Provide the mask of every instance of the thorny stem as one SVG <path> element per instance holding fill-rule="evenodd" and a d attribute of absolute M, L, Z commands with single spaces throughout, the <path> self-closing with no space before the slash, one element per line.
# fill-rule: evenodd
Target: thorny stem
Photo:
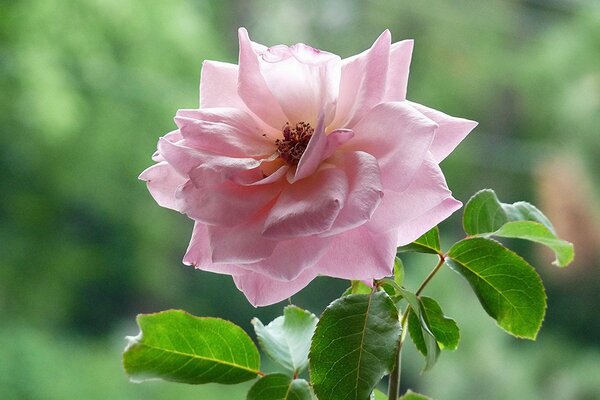
<path fill-rule="evenodd" d="M 388 400 L 397 400 L 399 396 L 401 373 L 401 351 L 406 335 L 406 328 L 409 314 L 411 310 L 408 306 L 402 317 L 401 324 L 402 329 L 400 342 L 396 354 L 396 363 L 389 377 L 388 396 Z M 415 293 L 418 297 L 420 294 L 443 265 L 445 260 L 445 255 L 440 253 L 438 262 L 434 268 L 423 281 Z"/>

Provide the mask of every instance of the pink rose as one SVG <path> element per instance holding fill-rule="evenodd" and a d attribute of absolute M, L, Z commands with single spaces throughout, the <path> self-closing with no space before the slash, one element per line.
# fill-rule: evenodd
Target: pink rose
<path fill-rule="evenodd" d="M 200 86 L 200 109 L 179 110 L 175 118 L 178 129 L 160 138 L 154 164 L 140 175 L 159 205 L 179 211 L 195 221 L 192 237 L 183 262 L 203 270 L 232 275 L 237 286 L 254 305 L 268 305 L 282 300 L 299 291 L 318 275 L 357 280 L 371 280 L 390 275 L 397 246 L 409 243 L 449 216 L 462 205 L 452 197 L 438 165 L 477 124 L 472 121 L 456 118 L 405 99 L 413 41 L 407 40 L 392 44 L 390 31 L 385 31 L 367 51 L 347 59 L 303 45 L 266 47 L 251 41 L 242 27 L 239 31 L 239 65 L 210 61 L 204 61 Z"/>

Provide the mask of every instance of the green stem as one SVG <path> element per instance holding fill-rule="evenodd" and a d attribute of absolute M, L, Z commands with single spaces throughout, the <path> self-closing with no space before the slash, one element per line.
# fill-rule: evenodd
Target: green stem
<path fill-rule="evenodd" d="M 399 396 L 400 387 L 401 371 L 401 351 L 406 335 L 406 327 L 410 308 L 407 308 L 405 313 L 402 318 L 401 323 L 402 330 L 401 331 L 401 337 L 399 345 L 396 354 L 396 362 L 394 367 L 391 373 L 390 373 L 388 389 L 388 400 L 397 400 Z"/>
<path fill-rule="evenodd" d="M 445 260 L 445 256 L 442 254 L 438 254 L 439 258 L 439 261 L 432 271 L 429 274 L 421 284 L 415 293 L 418 297 L 420 294 L 435 275 L 443 265 Z"/>
<path fill-rule="evenodd" d="M 388 400 L 397 400 L 399 396 L 401 373 L 401 351 L 406 335 L 406 330 L 408 318 L 411 309 L 407 307 L 406 311 L 402 317 L 401 324 L 402 329 L 400 342 L 396 354 L 396 362 L 394 367 L 390 374 L 388 390 Z M 439 260 L 434 268 L 423 281 L 415 293 L 418 297 L 424 289 L 435 275 L 441 268 L 445 260 L 445 254 L 439 254 Z"/>

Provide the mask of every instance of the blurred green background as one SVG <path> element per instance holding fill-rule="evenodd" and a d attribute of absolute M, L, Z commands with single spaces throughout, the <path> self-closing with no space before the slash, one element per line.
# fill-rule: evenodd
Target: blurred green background
<path fill-rule="evenodd" d="M 180 264 L 193 224 L 184 217 L 156 205 L 137 176 L 150 162 L 158 137 L 175 127 L 171 119 L 177 109 L 197 107 L 200 66 L 204 58 L 237 62 L 237 27 L 246 26 L 254 40 L 269 45 L 302 42 L 348 57 L 367 48 L 382 31 L 389 27 L 395 40 L 416 39 L 408 96 L 411 100 L 481 122 L 478 128 L 442 165 L 455 196 L 465 202 L 478 188 L 493 187 L 503 201 L 531 200 L 553 219 L 560 235 L 576 243 L 576 263 L 564 271 L 551 266 L 549 254 L 522 243 L 512 242 L 536 265 L 548 288 L 549 309 L 537 343 L 516 340 L 502 333 L 485 314 L 466 284 L 455 274 L 444 270 L 426 292 L 440 299 L 446 313 L 456 319 L 463 332 L 459 351 L 443 354 L 434 370 L 420 376 L 422 361 L 408 345 L 403 364 L 403 385 L 440 399 L 600 399 L 600 214 L 598 180 L 600 162 L 600 7 L 597 1 L 380 1 L 152 0 L 7 0 L 0 2 L 0 372 L 0 399 L 244 399 L 244 388 L 213 385 L 196 387 L 157 382 L 130 384 L 119 365 L 125 335 L 136 335 L 135 314 L 179 307 L 195 314 L 225 317 L 250 330 L 250 318 L 256 314 L 266 323 L 280 313 L 283 304 L 254 310 L 227 277 L 196 271 Z M 317 314 L 344 289 L 347 283 L 321 277 L 292 300 Z M 405 260 L 409 286 L 418 284 L 435 260 L 417 256 Z M 461 237 L 459 212 L 442 226 L 446 244 Z"/>

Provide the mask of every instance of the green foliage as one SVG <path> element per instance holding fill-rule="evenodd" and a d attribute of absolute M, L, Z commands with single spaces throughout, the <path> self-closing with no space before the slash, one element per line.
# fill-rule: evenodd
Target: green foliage
<path fill-rule="evenodd" d="M 368 294 L 354 294 L 343 297 L 330 304 L 321 316 L 314 335 L 309 356 L 311 382 L 320 400 L 329 400 L 346 399 L 350 396 L 359 399 L 368 399 L 375 386 L 383 376 L 393 368 L 395 361 L 395 350 L 399 343 L 401 329 L 398 319 L 398 312 L 392 301 L 384 291 Z"/>
<path fill-rule="evenodd" d="M 251 388 L 247 396 L 247 400 L 316 400 L 312 394 L 309 384 L 303 379 L 295 379 L 284 374 L 277 373 L 267 375 L 259 379 Z"/>
<path fill-rule="evenodd" d="M 283 316 L 277 318 L 265 327 L 257 317 L 252 320 L 257 337 L 262 348 L 272 359 L 296 376 L 304 370 L 308 364 L 308 355 L 310 347 L 310 342 L 319 318 L 313 314 L 296 306 L 291 305 L 285 307 Z"/>
<path fill-rule="evenodd" d="M 135 337 L 129 337 L 129 343 L 124 353 L 123 362 L 126 372 L 136 381 L 157 378 L 181 383 L 200 384 L 212 382 L 226 384 L 240 383 L 255 378 L 258 374 L 260 360 L 257 348 L 245 332 L 233 323 L 217 318 L 198 318 L 177 309 L 153 314 L 139 315 L 137 320 L 141 333 Z"/>
<path fill-rule="evenodd" d="M 400 252 L 414 252 L 434 254 L 440 254 L 441 252 L 439 234 L 439 230 L 437 226 L 436 226 L 430 230 L 417 239 L 413 242 L 407 245 L 399 247 L 397 251 Z"/>
<path fill-rule="evenodd" d="M 446 262 L 452 269 L 462 275 L 470 284 L 486 312 L 497 321 L 498 325 L 509 333 L 515 336 L 530 339 L 535 339 L 545 315 L 546 305 L 546 297 L 544 288 L 538 275 L 532 267 L 522 258 L 495 241 L 484 238 L 473 238 L 460 241 L 450 248 Z"/>
<path fill-rule="evenodd" d="M 371 399 L 374 400 L 388 400 L 388 399 L 387 395 L 377 389 L 375 389 L 372 394 Z"/>
<path fill-rule="evenodd" d="M 470 235 L 490 235 L 502 237 L 530 240 L 547 246 L 554 251 L 557 258 L 555 264 L 562 267 L 566 266 L 574 259 L 574 249 L 571 243 L 558 239 L 552 225 L 546 216 L 534 206 L 525 202 L 519 202 L 512 204 L 501 203 L 492 189 L 484 189 L 472 196 L 464 209 L 463 225 L 466 233 Z"/>
<path fill-rule="evenodd" d="M 430 398 L 420 394 L 414 392 L 409 389 L 405 394 L 401 396 L 398 400 L 431 400 Z"/>
<path fill-rule="evenodd" d="M 452 319 L 445 316 L 438 303 L 432 298 L 423 296 L 418 298 L 421 317 L 420 319 L 416 313 L 410 313 L 408 322 L 409 332 L 413 341 L 418 349 L 422 354 L 427 355 L 427 350 L 423 336 L 423 330 L 428 329 L 434 337 L 440 349 L 456 350 L 460 339 L 460 332 L 456 322 Z M 427 321 L 424 327 L 421 321 Z"/>

